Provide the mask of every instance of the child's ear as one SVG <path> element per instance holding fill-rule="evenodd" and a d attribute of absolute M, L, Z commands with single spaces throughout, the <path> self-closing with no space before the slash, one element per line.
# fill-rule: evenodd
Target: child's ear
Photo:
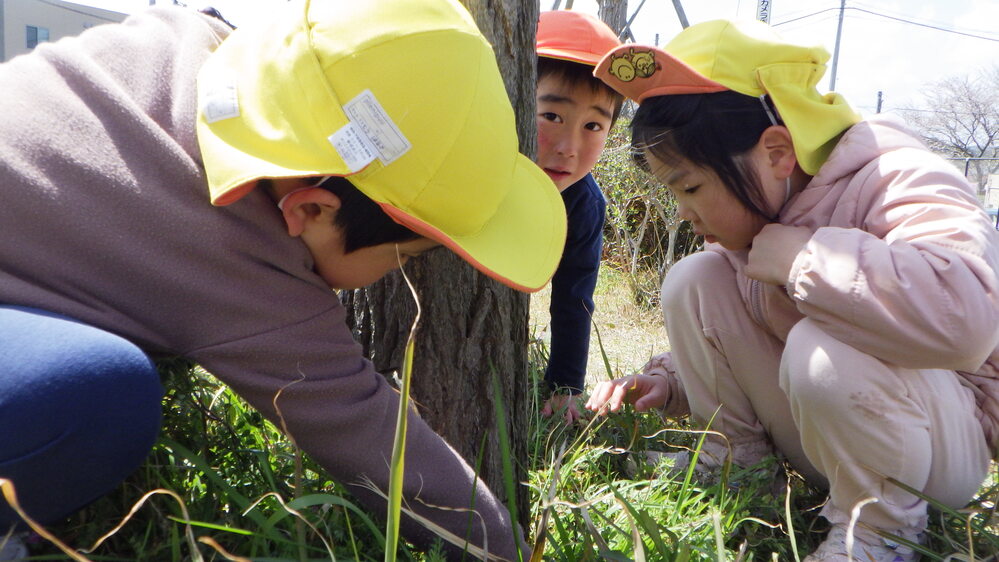
<path fill-rule="evenodd" d="M 293 237 L 300 236 L 310 225 L 321 223 L 332 225 L 334 219 L 341 206 L 341 199 L 336 195 L 323 188 L 316 187 L 299 190 L 289 194 L 282 204 L 282 211 L 288 230 L 288 234 Z"/>
<path fill-rule="evenodd" d="M 797 164 L 797 160 L 792 139 L 789 131 L 786 127 L 779 125 L 773 125 L 764 130 L 760 138 L 759 144 L 766 153 L 767 161 L 778 179 L 783 180 L 792 174 Z"/>

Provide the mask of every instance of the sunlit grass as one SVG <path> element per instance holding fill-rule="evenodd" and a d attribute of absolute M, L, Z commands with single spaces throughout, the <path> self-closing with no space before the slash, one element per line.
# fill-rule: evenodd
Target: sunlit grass
<path fill-rule="evenodd" d="M 84 557 L 93 560 L 222 560 L 384 560 L 386 539 L 384 514 L 370 514 L 279 430 L 199 367 L 182 362 L 160 363 L 168 390 L 163 434 L 146 463 L 120 488 L 63 523 L 48 529 L 71 548 L 86 549 L 119 525 L 134 506 L 139 506 L 125 524 Z M 652 453 L 696 450 L 700 436 L 682 420 L 665 422 L 654 415 L 626 411 L 567 428 L 558 415 L 548 419 L 537 414 L 545 398 L 540 381 L 548 350 L 540 338 L 530 346 L 531 377 L 536 389 L 531 396 L 527 459 L 508 459 L 527 464 L 532 516 L 521 524 L 537 548 L 533 559 L 553 561 L 612 560 L 644 561 L 799 560 L 821 543 L 827 526 L 817 513 L 825 496 L 791 473 L 786 495 L 775 493 L 774 458 L 753 469 L 731 468 L 726 485 L 700 482 L 690 470 L 674 473 L 667 458 Z M 999 534 L 994 513 L 999 486 L 993 474 L 968 509 L 954 511 L 934 504 L 924 560 L 989 560 L 999 549 Z M 596 357 L 604 379 L 627 374 L 641 367 L 644 357 L 613 360 Z M 402 539 L 394 553 L 399 560 L 443 561 L 440 549 L 418 553 Z M 599 325 L 593 348 L 607 351 L 624 323 Z M 64 560 L 68 558 L 52 543 L 31 546 L 38 559 Z M 144 496 L 160 488 L 176 495 L 154 494 L 138 505 Z M 510 490 L 493 490 L 511 498 Z"/>
<path fill-rule="evenodd" d="M 95 560 L 192 560 L 197 547 L 208 560 L 226 560 L 220 550 L 253 560 L 378 560 L 384 558 L 384 528 L 306 456 L 301 457 L 302 496 L 294 494 L 295 449 L 281 433 L 200 369 L 178 366 L 166 373 L 174 388 L 168 400 L 167 429 L 147 463 L 122 488 L 50 531 L 71 546 L 84 549 L 115 527 L 144 494 L 158 488 L 171 490 L 184 504 L 165 496 L 150 496 L 123 527 L 85 557 Z M 702 485 L 689 473 L 669 474 L 668 462 L 651 462 L 645 451 L 676 451 L 683 447 L 696 448 L 698 435 L 674 423 L 675 432 L 658 432 L 664 425 L 654 416 L 628 412 L 569 428 L 551 418 L 532 417 L 529 465 L 532 519 L 523 523 L 533 538 L 541 538 L 543 559 L 555 561 L 600 560 L 795 560 L 792 543 L 803 557 L 821 541 L 826 525 L 816 516 L 823 496 L 792 475 L 788 497 L 776 496 L 767 466 L 754 471 L 734 468 L 728 479 L 739 486 Z M 968 510 L 934 509 L 926 560 L 940 560 L 953 553 L 974 554 L 974 560 L 985 560 L 999 549 L 994 513 L 997 488 L 989 483 Z M 402 540 L 396 554 L 403 560 L 440 560 L 440 553 L 417 553 Z M 63 560 L 56 547 L 47 545 L 33 549 Z M 184 539 L 189 524 L 199 541 L 194 545 Z M 308 523 L 304 536 L 295 527 L 299 516 Z"/>

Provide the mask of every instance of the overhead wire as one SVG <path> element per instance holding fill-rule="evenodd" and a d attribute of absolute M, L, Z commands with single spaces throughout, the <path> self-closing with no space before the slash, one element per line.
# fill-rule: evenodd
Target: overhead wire
<path fill-rule="evenodd" d="M 944 24 L 923 18 L 917 18 L 909 16 L 906 14 L 882 9 L 878 6 L 874 6 L 854 0 L 850 0 L 852 4 L 872 12 L 879 12 L 887 16 L 908 20 L 912 20 L 917 24 L 934 25 L 947 28 Z M 966 33 L 972 33 L 987 36 L 994 36 L 999 38 L 999 31 L 984 29 L 956 28 L 950 25 L 949 29 L 956 29 Z"/>
<path fill-rule="evenodd" d="M 775 27 L 784 25 L 812 17 L 821 14 L 833 11 L 847 10 L 865 13 L 887 19 L 944 32 L 956 34 L 973 38 L 997 42 L 999 42 L 999 37 L 989 37 L 959 30 L 955 28 L 949 28 L 938 25 L 924 23 L 871 10 L 855 6 L 846 6 L 841 8 L 837 7 L 828 8 L 772 24 Z"/>

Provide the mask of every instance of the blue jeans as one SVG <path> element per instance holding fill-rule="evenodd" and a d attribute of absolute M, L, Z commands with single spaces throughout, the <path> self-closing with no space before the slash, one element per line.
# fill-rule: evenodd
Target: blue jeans
<path fill-rule="evenodd" d="M 14 482 L 19 503 L 31 517 L 45 525 L 60 520 L 114 489 L 144 461 L 156 439 L 161 425 L 163 389 L 155 366 L 139 348 L 120 337 L 59 315 L 35 309 L 0 306 L 0 476 Z M 21 520 L 0 495 L 0 531 Z"/>

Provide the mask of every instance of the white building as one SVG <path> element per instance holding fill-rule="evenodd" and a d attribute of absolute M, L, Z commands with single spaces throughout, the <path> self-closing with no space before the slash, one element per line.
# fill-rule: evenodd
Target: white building
<path fill-rule="evenodd" d="M 999 208 L 999 174 L 990 174 L 985 191 L 985 199 L 984 203 L 987 208 Z"/>
<path fill-rule="evenodd" d="M 27 53 L 39 43 L 77 34 L 88 28 L 101 24 L 119 22 L 125 19 L 126 14 L 59 0 L 0 0 L 0 61 L 6 61 L 20 54 Z"/>

